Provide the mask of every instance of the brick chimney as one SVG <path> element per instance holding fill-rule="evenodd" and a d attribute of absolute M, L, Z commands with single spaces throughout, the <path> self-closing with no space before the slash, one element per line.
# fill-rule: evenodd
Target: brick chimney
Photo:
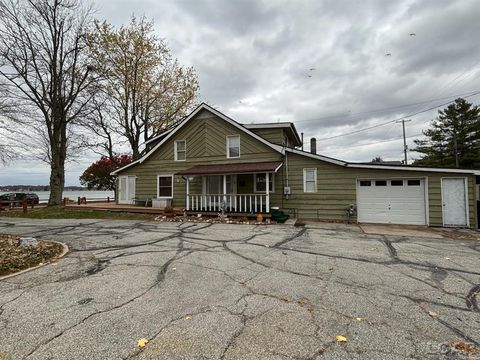
<path fill-rule="evenodd" d="M 312 137 L 310 141 L 310 151 L 312 154 L 316 154 L 317 153 L 316 138 Z"/>

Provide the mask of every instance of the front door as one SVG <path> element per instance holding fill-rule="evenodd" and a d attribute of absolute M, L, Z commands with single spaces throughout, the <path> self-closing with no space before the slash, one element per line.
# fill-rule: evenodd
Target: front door
<path fill-rule="evenodd" d="M 231 194 L 233 195 L 237 193 L 237 180 L 236 175 L 226 175 L 226 192 L 227 194 Z"/>
<path fill-rule="evenodd" d="M 464 227 L 468 225 L 467 216 L 467 208 L 466 185 L 465 178 L 442 178 L 442 196 L 443 218 L 444 226 L 457 226 Z"/>
<path fill-rule="evenodd" d="M 135 191 L 135 183 L 136 179 L 135 176 L 120 176 L 119 179 L 119 199 L 118 203 L 121 204 L 130 204 L 134 203 Z"/>

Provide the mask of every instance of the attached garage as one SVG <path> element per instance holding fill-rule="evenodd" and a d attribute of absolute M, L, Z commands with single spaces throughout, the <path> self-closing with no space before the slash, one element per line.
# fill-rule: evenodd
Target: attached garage
<path fill-rule="evenodd" d="M 425 179 L 421 178 L 403 178 L 381 179 L 376 178 L 374 179 L 363 179 L 357 180 L 357 218 L 359 222 L 370 223 L 383 223 L 421 225 L 428 225 L 425 183 Z"/>

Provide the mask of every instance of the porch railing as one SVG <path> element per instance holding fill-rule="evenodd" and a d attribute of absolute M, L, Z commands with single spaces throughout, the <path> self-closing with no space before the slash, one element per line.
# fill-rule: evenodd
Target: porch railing
<path fill-rule="evenodd" d="M 186 209 L 192 211 L 204 211 L 221 212 L 223 208 L 227 212 L 242 212 L 247 213 L 268 212 L 270 211 L 269 194 L 188 194 L 186 200 Z"/>

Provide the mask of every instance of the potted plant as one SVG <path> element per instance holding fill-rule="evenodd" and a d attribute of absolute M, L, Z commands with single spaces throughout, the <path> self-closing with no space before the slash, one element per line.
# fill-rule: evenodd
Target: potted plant
<path fill-rule="evenodd" d="M 170 218 L 174 217 L 174 211 L 173 207 L 172 207 L 168 206 L 170 207 L 165 207 L 163 211 L 165 216 L 168 218 Z"/>

